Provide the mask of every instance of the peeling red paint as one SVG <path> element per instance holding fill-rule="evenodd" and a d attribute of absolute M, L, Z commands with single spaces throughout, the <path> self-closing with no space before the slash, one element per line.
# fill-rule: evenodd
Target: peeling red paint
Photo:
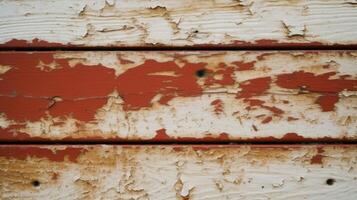
<path fill-rule="evenodd" d="M 158 141 L 163 141 L 172 139 L 170 137 L 170 135 L 169 137 L 166 133 L 166 129 L 160 129 L 156 131 L 156 136 L 151 140 Z"/>
<path fill-rule="evenodd" d="M 124 107 L 125 110 L 137 110 L 143 107 L 151 107 L 151 100 L 158 94 L 163 95 L 159 101 L 165 103 L 175 97 L 180 96 L 184 97 L 201 95 L 203 89 L 198 85 L 196 76 L 195 75 L 196 71 L 201 69 L 207 64 L 203 63 L 186 63 L 183 67 L 179 67 L 174 61 L 166 62 L 158 62 L 154 60 L 146 60 L 143 64 L 128 70 L 117 78 L 117 88 L 120 95 L 125 102 Z M 176 76 L 164 75 L 153 75 L 158 72 L 174 72 Z"/>
<path fill-rule="evenodd" d="M 11 70 L 0 76 L 0 93 L 6 96 L 0 97 L 0 110 L 4 111 L 7 117 L 13 120 L 22 121 L 34 121 L 39 119 L 47 113 L 55 117 L 58 116 L 71 115 L 78 120 L 87 121 L 93 119 L 96 110 L 105 104 L 106 100 L 106 95 L 114 89 L 113 81 L 115 77 L 114 70 L 99 65 L 93 66 L 87 66 L 79 64 L 74 67 L 70 67 L 67 60 L 63 59 L 54 59 L 53 53 L 15 53 L 11 54 L 0 54 L 0 64 L 12 66 Z M 55 62 L 60 68 L 49 71 L 43 71 L 38 67 L 40 63 L 47 65 Z M 52 97 L 60 97 L 64 101 L 57 102 L 53 102 Z M 82 100 L 75 100 L 82 97 Z"/>
<path fill-rule="evenodd" d="M 301 136 L 296 133 L 286 133 L 281 139 L 281 140 L 286 141 L 301 141 L 299 142 L 306 140 L 303 136 Z"/>
<path fill-rule="evenodd" d="M 254 109 L 252 108 L 256 107 L 260 107 L 270 111 L 275 115 L 280 115 L 284 113 L 284 111 L 274 106 L 268 106 L 264 105 L 265 102 L 261 100 L 255 99 L 245 99 L 244 102 L 249 104 L 249 106 L 245 108 L 248 110 Z"/>
<path fill-rule="evenodd" d="M 296 133 L 289 133 L 285 134 L 282 138 L 277 138 L 272 136 L 266 137 L 240 138 L 230 138 L 228 133 L 222 133 L 217 136 L 195 137 L 171 137 L 166 134 L 166 129 L 157 130 L 155 137 L 154 137 L 145 141 L 154 142 L 215 142 L 219 141 L 226 142 L 233 142 L 237 141 L 252 142 L 310 142 L 315 141 L 326 142 L 347 141 L 356 140 L 357 138 L 354 139 L 345 137 L 335 138 L 328 137 L 312 138 L 305 137 L 301 136 Z M 49 141 L 54 140 L 49 138 L 36 136 L 34 137 L 26 133 L 19 132 L 15 127 L 10 127 L 4 129 L 0 128 L 0 141 L 14 141 L 19 142 L 23 141 L 30 142 L 28 141 L 38 142 Z M 74 137 L 72 136 L 56 139 L 56 141 L 67 142 L 76 142 L 81 141 L 98 142 L 109 141 L 118 142 L 137 141 L 143 142 L 146 139 L 138 138 L 121 138 L 117 136 L 109 136 L 105 137 L 101 136 L 91 136 L 86 135 L 85 137 L 81 136 Z M 258 130 L 254 124 L 253 127 Z"/>
<path fill-rule="evenodd" d="M 222 100 L 218 99 L 215 100 L 211 102 L 211 105 L 214 106 L 214 111 L 216 115 L 218 115 L 222 113 L 223 111 L 223 104 Z"/>
<path fill-rule="evenodd" d="M 0 76 L 1 80 L 0 91 L 4 96 L 0 98 L 0 110 L 4 112 L 9 119 L 20 121 L 34 121 L 39 119 L 47 113 L 54 117 L 71 115 L 76 119 L 83 121 L 89 121 L 93 119 L 96 111 L 106 103 L 108 94 L 117 89 L 124 102 L 124 110 L 137 110 L 143 107 L 150 107 L 152 99 L 158 94 L 162 95 L 158 103 L 165 104 L 174 97 L 181 96 L 185 97 L 190 96 L 196 96 L 201 94 L 202 90 L 201 86 L 197 82 L 196 71 L 203 68 L 206 64 L 204 63 L 186 63 L 184 67 L 180 67 L 174 62 L 158 62 L 154 60 L 146 60 L 143 64 L 128 70 L 116 78 L 114 70 L 100 65 L 88 66 L 81 64 L 70 67 L 67 59 L 55 59 L 52 53 L 10 53 L 0 55 L 0 64 L 4 65 L 13 66 L 10 70 Z M 48 71 L 43 71 L 38 67 L 40 63 L 43 65 L 56 64 L 58 68 Z M 153 74 L 161 72 L 174 72 L 176 76 Z M 53 102 L 52 97 L 58 97 L 64 100 L 57 102 Z M 227 77 L 217 83 L 227 84 Z M 229 76 L 225 71 L 223 76 Z"/>
<path fill-rule="evenodd" d="M 66 157 L 69 161 L 73 162 L 77 162 L 77 158 L 83 153 L 87 151 L 86 149 L 74 147 L 68 147 L 62 150 L 54 150 L 46 148 L 34 147 L 28 146 L 30 147 L 22 146 L 19 147 L 15 146 L 0 146 L 0 156 L 8 158 L 14 158 L 22 160 L 24 160 L 28 157 L 46 158 L 52 161 L 59 162 L 65 161 Z"/>
<path fill-rule="evenodd" d="M 204 137 L 200 138 L 192 137 L 171 137 L 166 133 L 166 129 L 163 128 L 156 131 L 156 133 L 155 137 L 150 140 L 153 141 L 164 141 L 162 142 L 169 141 L 173 141 L 190 142 L 194 142 L 203 141 L 207 142 L 218 141 L 229 141 L 229 134 L 225 133 L 222 133 L 217 136 L 213 135 L 209 135 L 209 134 Z"/>
<path fill-rule="evenodd" d="M 256 61 L 249 62 L 238 61 L 234 62 L 231 63 L 237 66 L 236 70 L 239 71 L 253 70 L 254 68 L 254 64 L 255 66 Z"/>
<path fill-rule="evenodd" d="M 299 71 L 294 73 L 284 74 L 278 75 L 276 83 L 279 87 L 290 89 L 302 89 L 308 91 L 322 94 L 316 102 L 320 105 L 323 111 L 329 111 L 333 110 L 335 103 L 339 101 L 338 93 L 344 90 L 357 91 L 357 80 L 347 80 L 345 76 L 341 77 L 341 75 L 339 79 L 333 79 L 330 77 L 337 74 L 334 72 L 330 72 L 319 75 L 316 75 L 309 72 Z M 335 92 L 336 94 L 330 94 Z"/>
<path fill-rule="evenodd" d="M 68 45 L 60 43 L 54 42 L 50 42 L 43 40 L 37 39 L 39 38 L 35 38 L 31 41 L 18 39 L 13 39 L 0 45 L 0 47 L 38 47 L 68 47 Z"/>
<path fill-rule="evenodd" d="M 322 110 L 322 111 L 326 112 L 329 111 L 333 111 L 334 109 L 335 104 L 339 101 L 339 96 L 337 95 L 326 95 L 324 96 L 320 96 L 316 101 L 316 103 L 320 105 Z"/>
<path fill-rule="evenodd" d="M 211 73 L 210 76 L 206 77 L 205 82 L 204 84 L 207 86 L 212 86 L 210 85 L 218 84 L 222 86 L 227 86 L 235 84 L 236 81 L 235 80 L 233 77 L 234 72 L 234 68 L 233 67 L 229 67 L 225 64 L 224 63 L 220 63 L 216 71 L 206 70 Z M 214 76 L 222 76 L 222 78 L 220 79 L 215 78 Z"/>
<path fill-rule="evenodd" d="M 323 157 L 326 157 L 322 155 L 324 153 L 324 149 L 322 147 L 318 147 L 317 150 L 317 154 L 312 157 L 310 163 L 313 164 L 322 164 L 322 161 Z"/>
<path fill-rule="evenodd" d="M 271 78 L 269 77 L 264 77 L 260 78 L 252 79 L 242 82 L 239 86 L 242 90 L 239 94 L 238 92 L 237 98 L 249 98 L 255 96 L 261 95 L 262 94 L 270 88 Z"/>

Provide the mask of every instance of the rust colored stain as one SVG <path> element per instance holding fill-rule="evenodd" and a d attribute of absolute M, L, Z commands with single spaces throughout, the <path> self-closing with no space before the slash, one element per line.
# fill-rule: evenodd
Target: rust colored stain
<path fill-rule="evenodd" d="M 262 122 L 262 124 L 265 124 L 270 122 L 271 120 L 272 122 L 272 117 L 270 116 L 268 117 L 266 117 Z"/>
<path fill-rule="evenodd" d="M 290 89 L 302 89 L 306 91 L 323 94 L 317 99 L 316 103 L 320 105 L 323 111 L 329 111 L 333 110 L 335 103 L 338 102 L 339 98 L 337 94 L 338 93 L 344 90 L 355 91 L 357 90 L 357 80 L 347 80 L 345 76 L 338 78 L 340 79 L 334 79 L 330 77 L 337 74 L 334 72 L 325 73 L 320 75 L 316 75 L 309 72 L 299 71 L 294 73 L 284 74 L 278 75 L 276 83 L 279 87 Z M 335 95 L 331 95 L 331 93 L 336 93 Z"/>
<path fill-rule="evenodd" d="M 87 151 L 87 150 L 82 148 L 68 147 L 62 150 L 54 150 L 45 148 L 35 147 L 29 147 L 23 146 L 19 147 L 15 146 L 0 146 L 0 156 L 3 157 L 10 158 L 14 158 L 22 160 L 24 160 L 29 156 L 31 156 L 39 158 L 46 158 L 49 160 L 57 162 L 61 162 L 65 161 L 65 158 L 72 162 L 77 162 L 77 158 L 83 153 Z"/>
<path fill-rule="evenodd" d="M 267 39 L 259 39 L 261 40 L 256 40 L 252 42 L 248 42 L 239 40 L 236 40 L 232 41 L 234 46 L 243 47 L 259 47 L 266 48 L 275 47 L 279 47 L 284 48 L 284 47 L 288 48 L 297 47 L 304 47 L 304 48 L 308 47 L 312 48 L 313 47 L 320 47 L 324 45 L 323 43 L 317 42 L 303 42 L 299 43 L 295 42 L 282 42 L 277 40 Z"/>
<path fill-rule="evenodd" d="M 237 98 L 248 98 L 262 94 L 270 88 L 271 78 L 269 77 L 263 77 L 261 78 L 252 79 L 242 82 L 239 87 L 243 90 L 237 95 Z"/>
<path fill-rule="evenodd" d="M 318 147 L 317 150 L 317 154 L 311 158 L 311 159 L 310 163 L 313 164 L 322 164 L 322 160 L 324 156 L 325 157 L 326 156 L 322 155 L 324 153 L 324 149 L 322 147 Z"/>
<path fill-rule="evenodd" d="M 218 99 L 217 99 L 213 101 L 212 100 L 211 104 L 214 108 L 214 111 L 216 115 L 218 115 L 222 113 L 223 111 L 223 104 L 222 100 Z"/>
<path fill-rule="evenodd" d="M 238 61 L 231 63 L 237 66 L 236 70 L 239 71 L 253 70 L 254 68 L 254 64 L 255 66 L 256 61 L 249 62 Z"/>
<path fill-rule="evenodd" d="M 1 44 L 0 43 L 0 47 L 68 47 L 68 45 L 60 43 L 53 42 L 49 42 L 44 40 L 41 40 L 37 38 L 35 38 L 31 41 L 23 40 L 13 39 L 5 43 Z"/>
<path fill-rule="evenodd" d="M 299 118 L 297 118 L 289 116 L 287 119 L 288 121 L 292 121 L 299 120 Z"/>

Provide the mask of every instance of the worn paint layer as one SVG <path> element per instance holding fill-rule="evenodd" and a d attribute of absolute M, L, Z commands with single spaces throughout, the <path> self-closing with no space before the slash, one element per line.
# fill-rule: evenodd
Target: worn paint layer
<path fill-rule="evenodd" d="M 208 145 L 185 146 L 179 145 L 134 146 L 96 145 L 87 146 L 77 145 L 65 146 L 61 145 L 53 146 L 42 146 L 4 145 L 0 147 L 0 198 L 5 199 L 151 199 L 188 199 L 192 200 L 207 199 L 263 199 L 267 198 L 276 199 L 333 199 L 354 200 L 357 193 L 357 172 L 356 159 L 357 149 L 355 145 L 275 145 L 271 146 L 231 145 L 222 146 Z M 52 153 L 44 155 L 38 151 L 59 152 L 69 149 L 82 149 L 80 154 L 76 154 L 76 162 L 60 158 L 61 154 Z M 6 152 L 18 152 L 11 156 Z"/>
<path fill-rule="evenodd" d="M 356 139 L 356 111 L 357 73 L 355 65 L 357 59 L 355 51 L 301 51 L 281 52 L 277 51 L 257 52 L 232 52 L 228 51 L 210 52 L 113 52 L 0 52 L 0 137 L 1 141 L 22 140 L 143 140 L 163 141 L 236 140 L 273 140 L 296 141 L 324 139 L 331 140 Z"/>
<path fill-rule="evenodd" d="M 8 48 L 25 47 L 107 47 L 111 46 L 128 47 L 170 47 L 174 46 L 219 47 L 225 46 L 234 47 L 320 47 L 326 45 L 338 45 L 357 46 L 357 22 L 356 3 L 352 0 L 303 0 L 299 1 L 281 0 L 251 0 L 229 1 L 185 0 L 179 1 L 171 0 L 148 2 L 144 0 L 121 1 L 117 0 L 95 0 L 91 1 L 83 0 L 72 1 L 70 0 L 22 1 L 2 0 L 0 4 L 0 46 Z"/>

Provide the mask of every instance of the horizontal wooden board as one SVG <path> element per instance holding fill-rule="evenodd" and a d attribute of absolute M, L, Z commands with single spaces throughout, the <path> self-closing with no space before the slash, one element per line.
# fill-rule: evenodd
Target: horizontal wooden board
<path fill-rule="evenodd" d="M 202 0 L 160 0 L 156 1 L 134 0 L 117 1 L 113 0 L 60 0 L 23 0 L 19 1 L 3 0 L 0 3 L 0 41 L 1 47 L 59 47 L 63 46 L 88 47 L 129 47 L 178 46 L 231 46 L 238 47 L 267 46 L 278 46 L 299 47 L 329 45 L 357 45 L 357 0 L 218 0 L 214 1 Z"/>
<path fill-rule="evenodd" d="M 117 52 L 0 52 L 0 141 L 38 140 L 90 141 L 99 140 L 122 141 L 218 141 L 259 140 L 270 141 L 275 140 L 290 141 L 323 140 L 355 140 L 357 136 L 357 51 L 297 51 L 241 52 L 227 51 L 205 52 Z"/>
<path fill-rule="evenodd" d="M 357 149 L 355 145 L 342 145 L 328 146 L 324 145 L 296 146 L 152 146 L 107 146 L 103 145 L 85 146 L 2 146 L 0 148 L 0 198 L 4 200 L 9 199 L 151 199 L 159 200 L 164 199 L 198 200 L 215 199 L 326 199 L 354 200 L 357 195 Z"/>

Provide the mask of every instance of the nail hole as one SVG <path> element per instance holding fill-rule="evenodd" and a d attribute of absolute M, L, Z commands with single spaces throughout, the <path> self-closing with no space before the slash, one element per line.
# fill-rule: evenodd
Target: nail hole
<path fill-rule="evenodd" d="M 198 33 L 200 31 L 196 30 L 195 29 L 194 33 Z"/>
<path fill-rule="evenodd" d="M 335 179 L 332 179 L 330 178 L 326 180 L 326 184 L 329 185 L 333 185 L 335 183 Z"/>
<path fill-rule="evenodd" d="M 206 70 L 205 69 L 201 69 L 197 71 L 196 72 L 196 76 L 199 77 L 204 77 L 206 74 Z"/>
<path fill-rule="evenodd" d="M 33 180 L 31 184 L 35 187 L 36 187 L 40 186 L 40 182 L 37 180 Z"/>

